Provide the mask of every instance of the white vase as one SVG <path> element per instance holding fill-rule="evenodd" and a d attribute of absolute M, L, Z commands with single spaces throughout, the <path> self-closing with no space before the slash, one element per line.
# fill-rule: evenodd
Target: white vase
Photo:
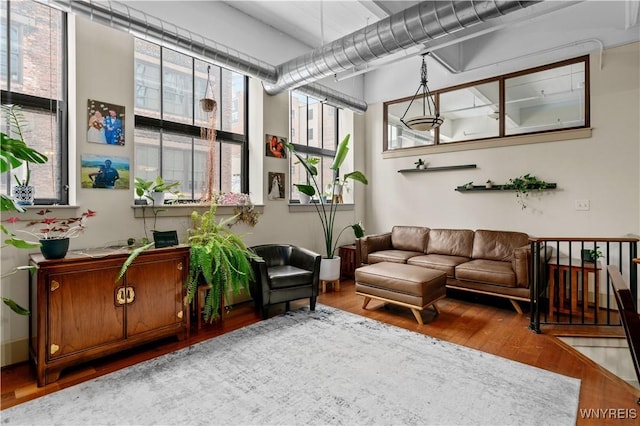
<path fill-rule="evenodd" d="M 334 281 L 340 279 L 340 273 L 341 259 L 339 256 L 335 256 L 332 258 L 327 258 L 323 257 L 321 261 L 320 270 L 320 274 L 319 278 L 323 281 Z"/>
<path fill-rule="evenodd" d="M 151 196 L 153 199 L 153 205 L 156 207 L 163 206 L 164 204 L 165 195 L 164 192 L 153 192 L 152 191 Z"/>
<path fill-rule="evenodd" d="M 299 198 L 300 204 L 309 204 L 311 199 L 311 196 L 308 195 L 301 192 L 299 194 Z"/>

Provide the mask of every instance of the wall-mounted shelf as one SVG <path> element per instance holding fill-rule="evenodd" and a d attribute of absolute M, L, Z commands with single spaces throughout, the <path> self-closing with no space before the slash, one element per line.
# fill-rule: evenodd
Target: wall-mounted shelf
<path fill-rule="evenodd" d="M 510 185 L 498 185 L 494 184 L 492 187 L 488 188 L 484 185 L 475 185 L 468 189 L 466 186 L 459 186 L 455 188 L 455 191 L 463 192 L 480 191 L 515 191 L 515 189 L 508 186 Z M 541 190 L 545 190 L 549 190 L 556 189 L 557 185 L 556 183 L 547 183 L 545 188 Z M 533 191 L 540 190 L 538 187 L 532 187 L 528 190 Z"/>
<path fill-rule="evenodd" d="M 414 168 L 412 169 L 404 169 L 398 170 L 398 173 L 420 173 L 424 172 L 445 171 L 449 170 L 468 169 L 472 169 L 477 167 L 476 164 L 468 164 L 464 165 L 445 166 L 435 167 L 427 167 L 423 169 Z"/>

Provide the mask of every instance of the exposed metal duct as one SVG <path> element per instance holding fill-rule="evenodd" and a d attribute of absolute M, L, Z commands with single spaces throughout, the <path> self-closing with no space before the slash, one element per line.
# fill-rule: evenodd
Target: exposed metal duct
<path fill-rule="evenodd" d="M 316 83 L 311 83 L 297 88 L 296 90 L 310 96 L 334 106 L 347 108 L 358 113 L 364 113 L 367 108 L 367 103 L 363 101 L 332 89 L 326 86 Z"/>
<path fill-rule="evenodd" d="M 486 21 L 527 7 L 540 1 L 507 1 L 493 0 L 487 1 L 468 0 L 464 1 L 432 1 L 422 2 L 309 52 L 277 66 L 278 81 L 274 84 L 264 83 L 266 92 L 273 95 L 364 64 L 396 52 Z"/>
<path fill-rule="evenodd" d="M 86 17 L 95 22 L 100 23 L 172 49 L 181 51 L 235 71 L 269 82 L 275 82 L 277 78 L 276 67 L 258 59 L 242 53 L 185 29 L 176 26 L 148 15 L 123 3 L 110 1 L 106 2 L 67 0 L 35 0 L 68 13 Z"/>
<path fill-rule="evenodd" d="M 193 56 L 216 64 L 232 70 L 261 80 L 268 83 L 273 83 L 277 81 L 276 67 L 258 59 L 179 27 L 156 18 L 122 3 L 113 1 L 103 2 L 64 0 L 35 0 L 41 3 L 54 7 L 65 12 L 88 18 L 93 21 L 131 34 L 135 36 Z M 318 83 L 297 88 L 308 95 L 317 97 L 333 105 L 348 108 L 358 113 L 363 113 L 367 108 L 367 104 L 363 101 L 329 88 Z"/>

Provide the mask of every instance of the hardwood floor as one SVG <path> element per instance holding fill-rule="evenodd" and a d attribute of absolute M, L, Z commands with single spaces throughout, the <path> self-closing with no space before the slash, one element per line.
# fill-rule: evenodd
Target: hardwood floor
<path fill-rule="evenodd" d="M 423 312 L 424 325 L 419 326 L 409 309 L 388 305 L 384 307 L 380 302 L 372 301 L 366 310 L 361 309 L 362 297 L 355 295 L 353 281 L 343 281 L 339 292 L 330 291 L 319 296 L 320 303 L 400 327 L 565 375 L 581 379 L 579 410 L 607 410 L 606 414 L 602 411 L 598 411 L 600 418 L 585 418 L 578 412 L 578 425 L 594 424 L 637 425 L 640 418 L 640 405 L 636 404 L 640 391 L 636 389 L 565 344 L 548 331 L 543 329 L 543 334 L 535 334 L 528 329 L 528 315 L 517 315 L 508 302 L 498 301 L 495 307 L 462 298 L 447 298 L 437 303 L 441 313 L 436 318 L 431 308 Z M 4 409 L 140 362 L 260 321 L 260 316 L 254 313 L 252 303 L 245 303 L 235 307 L 228 312 L 222 325 L 206 326 L 199 331 L 193 330 L 190 337 L 182 341 L 169 339 L 151 344 L 63 371 L 58 382 L 40 388 L 36 386 L 35 374 L 30 364 L 24 363 L 3 368 L 1 372 L 2 391 L 0 408 Z M 292 309 L 309 304 L 307 299 L 291 303 Z M 273 309 L 274 315 L 283 311 Z"/>

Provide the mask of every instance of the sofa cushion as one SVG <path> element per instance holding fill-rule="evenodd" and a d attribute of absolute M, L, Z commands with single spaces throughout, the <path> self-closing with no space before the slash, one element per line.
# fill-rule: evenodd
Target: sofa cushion
<path fill-rule="evenodd" d="M 448 277 L 455 277 L 455 267 L 458 265 L 469 261 L 470 259 L 466 257 L 432 254 L 424 255 L 412 257 L 406 262 L 409 264 L 428 268 L 445 272 Z"/>
<path fill-rule="evenodd" d="M 471 258 L 474 241 L 474 232 L 471 230 L 445 229 L 430 229 L 426 253 L 429 254 L 438 254 L 456 256 Z"/>
<path fill-rule="evenodd" d="M 458 265 L 455 269 L 455 278 L 461 280 L 474 281 L 508 287 L 516 287 L 516 276 L 512 266 L 511 262 L 507 262 L 482 259 L 477 259 Z"/>
<path fill-rule="evenodd" d="M 382 262 L 402 263 L 406 263 L 408 259 L 423 254 L 422 252 L 418 252 L 401 250 L 382 250 L 368 254 L 368 263 L 371 264 Z"/>
<path fill-rule="evenodd" d="M 391 237 L 392 245 L 394 249 L 424 253 L 427 243 L 429 228 L 425 227 L 407 226 L 395 226 L 392 228 Z"/>
<path fill-rule="evenodd" d="M 507 231 L 477 230 L 475 233 L 472 256 L 473 259 L 484 259 L 500 261 L 506 261 L 511 262 L 513 259 L 514 249 L 527 245 L 529 241 L 529 237 L 526 233 Z"/>

